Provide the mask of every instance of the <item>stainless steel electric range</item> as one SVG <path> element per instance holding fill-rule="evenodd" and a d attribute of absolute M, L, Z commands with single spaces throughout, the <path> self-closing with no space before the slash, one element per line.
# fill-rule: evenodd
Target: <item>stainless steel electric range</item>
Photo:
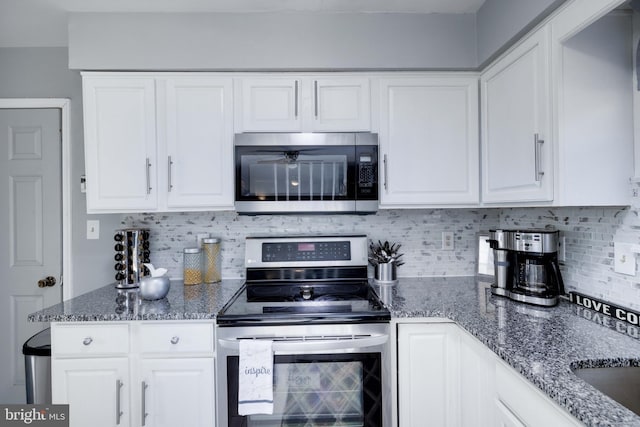
<path fill-rule="evenodd" d="M 218 345 L 217 370 L 218 426 L 386 426 L 391 424 L 389 337 L 390 314 L 367 281 L 367 237 L 362 235 L 351 236 L 276 237 L 248 238 L 246 242 L 246 283 L 217 315 L 217 339 Z M 238 383 L 239 341 L 246 340 L 272 340 L 274 353 L 273 386 L 273 414 L 243 416 L 238 414 Z"/>

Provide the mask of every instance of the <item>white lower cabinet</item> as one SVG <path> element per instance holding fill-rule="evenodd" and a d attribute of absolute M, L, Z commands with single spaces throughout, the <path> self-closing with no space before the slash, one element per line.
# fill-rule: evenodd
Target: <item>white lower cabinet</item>
<path fill-rule="evenodd" d="M 425 322 L 397 323 L 398 419 L 398 427 L 413 426 L 471 426 L 475 427 L 494 426 L 578 426 L 582 424 L 504 362 L 484 345 L 454 323 L 430 322 L 425 318 Z"/>
<path fill-rule="evenodd" d="M 128 358 L 118 357 L 106 358 L 91 358 L 54 360 L 52 364 L 52 395 L 54 404 L 69 404 L 70 426 L 83 426 L 104 427 L 119 426 L 126 427 L 131 425 L 129 421 L 130 407 L 129 397 L 131 385 L 129 381 L 129 363 Z"/>
<path fill-rule="evenodd" d="M 497 422 L 495 425 L 502 427 L 525 427 L 525 424 L 522 423 L 500 400 L 496 399 L 495 402 L 495 413 Z"/>
<path fill-rule="evenodd" d="M 144 359 L 140 361 L 140 380 L 136 382 L 140 390 L 141 401 L 140 422 L 141 426 L 168 427 L 181 426 L 210 427 L 214 425 L 214 413 L 213 409 L 214 401 L 214 362 L 212 358 L 200 359 Z"/>
<path fill-rule="evenodd" d="M 459 392 L 457 377 L 459 345 L 455 323 L 435 323 L 433 324 L 401 324 L 398 328 L 398 385 L 399 425 L 403 427 L 413 426 L 421 427 L 429 425 L 436 426 L 451 426 L 459 424 L 457 396 Z"/>
<path fill-rule="evenodd" d="M 581 423 L 552 401 L 538 389 L 518 374 L 501 360 L 496 360 L 495 377 L 496 392 L 495 397 L 496 414 L 505 414 L 507 410 L 520 424 L 511 424 L 507 423 L 504 425 L 523 425 L 535 427 L 554 426 L 581 426 Z"/>
<path fill-rule="evenodd" d="M 213 323 L 205 322 L 156 322 L 81 323 L 52 323 L 52 403 L 70 405 L 70 427 L 96 426 L 155 427 L 186 425 L 196 427 L 212 427 L 215 419 Z"/>

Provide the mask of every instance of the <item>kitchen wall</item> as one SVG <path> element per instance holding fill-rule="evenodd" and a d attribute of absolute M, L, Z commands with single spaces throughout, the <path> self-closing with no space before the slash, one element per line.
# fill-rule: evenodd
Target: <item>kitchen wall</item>
<path fill-rule="evenodd" d="M 477 232 L 496 226 L 499 220 L 499 210 L 483 209 L 452 209 L 448 210 L 380 210 L 376 215 L 370 215 L 240 216 L 233 212 L 150 214 L 127 215 L 122 218 L 122 226 L 143 226 L 151 229 L 151 257 L 154 265 L 169 268 L 169 274 L 174 277 L 182 277 L 182 249 L 194 245 L 196 233 L 207 232 L 213 236 L 222 238 L 223 276 L 227 278 L 244 277 L 244 240 L 246 236 L 266 235 L 315 234 L 366 234 L 370 239 L 401 243 L 406 264 L 398 269 L 399 276 L 449 276 L 470 275 L 475 273 Z M 453 251 L 442 251 L 442 231 L 454 231 L 455 242 Z"/>
<path fill-rule="evenodd" d="M 497 54 L 502 50 L 503 46 L 509 45 L 510 41 L 518 39 L 550 13 L 562 4 L 566 0 L 486 0 L 476 14 L 477 47 L 478 65 L 484 66 Z"/>
<path fill-rule="evenodd" d="M 98 70 L 245 70 L 249 69 L 288 70 L 297 69 L 474 69 L 485 64 L 509 42 L 518 38 L 566 0 L 487 0 L 476 14 L 344 13 L 321 13 L 299 12 L 265 13 L 70 13 L 69 18 L 69 66 L 73 69 Z"/>
<path fill-rule="evenodd" d="M 0 48 L 0 98 L 70 98 L 71 147 L 72 211 L 72 251 L 74 255 L 72 278 L 74 285 L 74 294 L 78 295 L 96 288 L 96 283 L 106 283 L 112 276 L 111 270 L 114 266 L 104 262 L 104 254 L 112 249 L 112 237 L 107 231 L 116 228 L 120 216 L 112 215 L 91 216 L 91 219 L 100 219 L 103 232 L 100 240 L 86 240 L 86 221 L 89 217 L 86 213 L 85 195 L 80 192 L 80 177 L 84 172 L 84 161 L 82 115 L 82 91 L 80 73 L 68 69 L 67 48 Z"/>
<path fill-rule="evenodd" d="M 284 12 L 275 13 L 74 13 L 69 15 L 69 65 L 71 69 L 100 70 L 244 70 L 405 69 L 427 68 L 434 69 L 471 69 L 477 67 L 475 14 L 347 13 L 324 13 Z"/>

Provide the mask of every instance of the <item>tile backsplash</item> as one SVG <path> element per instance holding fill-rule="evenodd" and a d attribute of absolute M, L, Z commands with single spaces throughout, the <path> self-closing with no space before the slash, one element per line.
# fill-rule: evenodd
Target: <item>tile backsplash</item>
<path fill-rule="evenodd" d="M 144 226 L 151 229 L 152 260 L 155 265 L 168 268 L 172 277 L 182 277 L 182 249 L 195 245 L 196 233 L 208 233 L 222 239 L 223 277 L 228 278 L 244 277 L 244 240 L 246 236 L 267 235 L 340 234 L 360 233 L 368 235 L 370 239 L 402 243 L 405 263 L 397 272 L 402 277 L 425 276 L 450 276 L 473 275 L 476 269 L 477 233 L 494 228 L 553 228 L 561 230 L 566 239 L 566 261 L 562 267 L 566 290 L 573 290 L 622 306 L 640 311 L 640 282 L 636 276 L 628 276 L 614 272 L 614 242 L 640 244 L 640 207 L 623 207 L 516 208 L 496 209 L 380 210 L 376 215 L 240 216 L 233 212 L 166 213 L 126 215 L 122 217 L 122 227 Z M 453 231 L 455 244 L 452 251 L 442 250 L 442 231 Z"/>
<path fill-rule="evenodd" d="M 478 232 L 498 225 L 500 211 L 488 209 L 441 209 L 437 210 L 381 210 L 373 215 L 318 215 L 294 216 L 276 215 L 240 216 L 233 212 L 170 213 L 126 215 L 122 219 L 122 227 L 148 227 L 151 231 L 151 258 L 154 265 L 168 268 L 171 276 L 182 277 L 182 252 L 185 247 L 195 246 L 197 233 L 207 233 L 222 239 L 222 269 L 224 278 L 235 278 L 244 277 L 244 241 L 246 236 L 271 235 L 337 234 L 366 234 L 370 239 L 401 243 L 405 264 L 398 269 L 398 274 L 405 277 L 450 275 L 455 276 L 475 274 L 476 242 Z M 442 250 L 442 231 L 452 231 L 454 235 L 454 250 Z"/>
<path fill-rule="evenodd" d="M 552 228 L 560 230 L 565 237 L 566 243 L 566 260 L 561 269 L 565 285 L 566 291 L 575 291 L 625 307 L 640 311 L 640 283 L 637 276 L 629 276 L 614 272 L 614 242 L 620 242 L 640 244 L 640 221 L 637 207 L 582 207 L 560 208 L 514 208 L 500 210 L 500 226 L 504 228 Z"/>

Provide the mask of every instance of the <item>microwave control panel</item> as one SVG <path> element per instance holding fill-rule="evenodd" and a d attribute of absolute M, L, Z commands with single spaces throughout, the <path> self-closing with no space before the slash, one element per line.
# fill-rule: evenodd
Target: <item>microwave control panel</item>
<path fill-rule="evenodd" d="M 378 193 L 378 188 L 377 169 L 378 164 L 377 157 L 377 146 L 356 146 L 357 184 L 357 199 L 377 199 Z"/>

